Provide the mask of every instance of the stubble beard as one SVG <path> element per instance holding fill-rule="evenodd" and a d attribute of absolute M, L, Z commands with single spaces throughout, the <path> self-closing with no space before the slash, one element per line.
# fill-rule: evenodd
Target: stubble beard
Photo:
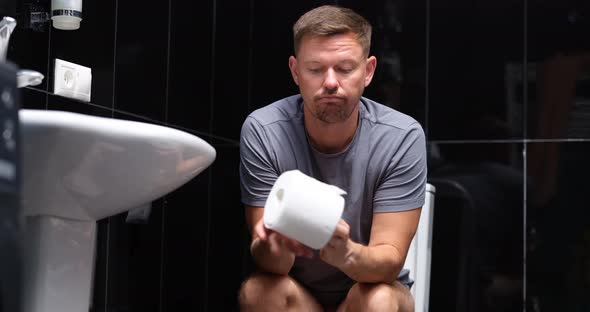
<path fill-rule="evenodd" d="M 322 108 L 316 106 L 315 112 L 314 114 L 317 119 L 325 123 L 329 124 L 342 122 L 348 119 L 352 113 L 352 109 L 349 113 L 342 107 L 338 108 L 337 110 Z"/>

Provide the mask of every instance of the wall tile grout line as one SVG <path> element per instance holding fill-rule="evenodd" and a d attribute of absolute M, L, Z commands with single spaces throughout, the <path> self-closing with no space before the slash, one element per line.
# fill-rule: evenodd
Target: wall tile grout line
<path fill-rule="evenodd" d="M 215 72 L 216 68 L 215 63 L 216 59 L 215 55 L 216 49 L 216 22 L 217 16 L 216 4 L 216 0 L 212 0 L 213 5 L 212 8 L 212 21 L 211 42 L 210 79 L 209 83 L 210 93 L 210 99 L 209 106 L 210 104 L 209 129 L 209 133 L 213 133 L 214 112 L 215 94 Z"/>
<path fill-rule="evenodd" d="M 205 295 L 203 299 L 203 307 L 204 311 L 208 311 L 209 287 L 209 265 L 210 263 L 209 258 L 210 252 L 211 226 L 212 196 L 213 172 L 216 168 L 212 167 L 208 174 L 207 205 L 207 213 L 205 245 L 205 263 L 204 267 L 205 271 L 204 278 L 204 287 Z M 210 110 L 209 133 L 213 134 L 214 111 L 215 95 L 215 75 L 216 65 L 215 63 L 216 59 L 215 55 L 216 49 L 216 37 L 217 15 L 217 4 L 216 0 L 212 0 L 212 19 L 211 42 L 211 52 L 210 83 Z"/>
<path fill-rule="evenodd" d="M 444 144 L 488 144 L 511 143 L 578 143 L 590 142 L 590 137 L 588 138 L 551 138 L 529 139 L 481 139 L 459 140 L 448 140 L 442 139 L 427 140 L 429 143 Z M 196 135 L 218 140 L 227 144 L 235 146 L 239 146 L 239 140 L 222 136 L 214 135 L 214 134 L 192 129 L 179 125 L 167 123 L 137 114 L 122 110 L 114 109 L 114 112 L 131 117 L 139 119 L 143 121 L 159 125 L 166 126 L 187 132 Z M 107 108 L 97 104 L 78 101 L 74 99 L 66 98 L 75 102 L 79 102 L 83 105 L 89 105 L 99 109 L 110 110 Z M 28 89 L 37 92 L 44 93 L 51 95 L 60 96 L 43 90 L 32 87 L 25 87 Z"/>
<path fill-rule="evenodd" d="M 522 306 L 523 312 L 526 312 L 527 302 L 527 220 L 527 176 L 528 172 L 527 161 L 528 144 L 525 142 L 523 145 L 523 253 L 522 257 L 523 281 Z M 523 84 L 523 132 L 523 138 L 528 139 L 528 91 L 528 11 L 528 0 L 523 0 L 523 66 L 522 70 Z"/>
<path fill-rule="evenodd" d="M 113 67 L 112 82 L 112 99 L 111 103 L 112 117 L 114 117 L 115 106 L 116 98 L 116 73 L 117 47 L 118 25 L 118 0 L 114 0 L 115 5 L 114 22 L 113 46 L 113 64 L 112 69 Z"/>
<path fill-rule="evenodd" d="M 588 138 L 560 138 L 522 139 L 482 139 L 460 140 L 427 140 L 428 143 L 443 144 L 490 144 L 513 143 L 579 143 L 590 142 L 590 137 Z M 218 140 L 229 146 L 239 146 L 239 140 L 222 136 L 214 135 L 214 134 L 188 128 L 183 126 L 167 123 L 137 114 L 122 110 L 114 109 L 114 112 L 117 113 L 142 120 L 142 121 L 173 128 L 187 132 L 196 135 Z M 110 110 L 107 108 L 97 104 L 78 101 L 73 99 L 66 98 L 75 102 L 79 102 L 83 105 L 88 105 L 100 109 Z M 43 93 L 50 95 L 60 96 L 43 90 L 32 87 L 24 87 L 27 89 L 37 92 Z"/>
<path fill-rule="evenodd" d="M 202 131 L 192 129 L 182 126 L 174 124 L 167 123 L 137 114 L 122 110 L 114 109 L 114 113 L 117 113 L 138 119 L 147 122 L 180 130 L 199 136 L 212 139 L 221 141 L 228 145 L 237 146 L 239 145 L 239 141 L 235 139 L 216 135 Z M 82 105 L 88 105 L 98 109 L 111 110 L 103 106 L 97 104 L 78 101 L 74 99 L 67 98 L 68 100 L 72 100 L 74 102 L 78 102 Z M 48 95 L 53 95 L 61 97 L 60 95 L 55 95 L 55 94 L 31 87 L 24 87 L 37 92 L 44 93 Z"/>
<path fill-rule="evenodd" d="M 160 261 L 159 292 L 159 297 L 158 301 L 159 305 L 159 310 L 160 312 L 164 311 L 163 299 L 164 297 L 164 273 L 165 267 L 164 265 L 165 257 L 164 257 L 166 249 L 165 240 L 165 221 L 167 205 L 167 197 L 163 195 L 162 202 L 162 208 L 161 206 L 162 211 L 161 226 L 160 249 Z"/>
<path fill-rule="evenodd" d="M 527 188 L 528 178 L 527 180 L 528 168 L 527 162 L 528 160 L 528 145 L 526 142 L 523 146 L 523 187 L 523 227 L 522 231 L 523 239 L 522 265 L 523 273 L 523 295 L 522 293 L 523 312 L 526 312 L 527 302 L 527 258 L 527 235 L 528 231 L 527 226 L 527 216 L 528 218 L 527 209 L 528 203 Z"/>
<path fill-rule="evenodd" d="M 522 101 L 523 105 L 522 110 L 522 118 L 523 116 L 522 125 L 523 129 L 522 130 L 523 135 L 521 136 L 525 139 L 529 139 L 528 123 L 529 99 L 528 94 L 529 86 L 528 82 L 529 68 L 528 64 L 529 60 L 528 55 L 528 2 L 527 0 L 523 0 L 523 32 L 522 59 Z"/>
<path fill-rule="evenodd" d="M 429 95 L 430 69 L 430 16 L 430 0 L 425 0 L 426 4 L 425 39 L 425 87 L 424 106 L 425 110 L 424 123 L 424 130 L 427 140 L 430 136 L 429 129 L 429 103 L 430 99 Z"/>
<path fill-rule="evenodd" d="M 65 98 L 73 102 L 77 102 L 83 105 L 88 105 L 97 108 L 107 110 L 110 112 L 113 109 L 101 105 L 89 102 L 86 102 L 79 100 L 67 97 L 61 95 L 57 95 L 57 94 L 33 87 L 28 86 L 24 88 L 46 94 L 48 96 L 55 96 Z"/>
<path fill-rule="evenodd" d="M 49 76 L 51 63 L 51 42 L 52 26 L 52 22 L 51 20 L 47 22 L 49 23 L 48 30 L 48 34 L 47 41 L 48 45 L 47 52 L 47 63 L 46 68 L 47 76 Z M 49 89 L 50 77 L 46 77 L 45 80 L 46 84 L 45 91 L 47 92 L 45 96 L 45 109 L 48 110 L 49 108 L 48 101 L 49 103 L 49 97 L 48 93 L 50 92 Z"/>
<path fill-rule="evenodd" d="M 171 43 L 171 27 L 172 11 L 171 13 L 172 7 L 172 0 L 168 0 L 168 13 L 167 32 L 167 36 L 166 59 L 166 70 L 165 91 L 164 114 L 164 121 L 165 125 L 168 125 L 169 103 L 169 96 L 170 74 L 170 65 Z"/>
<path fill-rule="evenodd" d="M 108 299 L 108 292 L 109 270 L 109 265 L 110 247 L 109 249 L 110 243 L 111 219 L 111 218 L 107 218 L 106 231 L 106 242 L 105 269 L 105 273 L 104 306 L 104 312 L 108 312 L 108 306 L 109 308 Z"/>
<path fill-rule="evenodd" d="M 165 265 L 166 235 L 166 222 L 167 198 L 164 194 L 162 201 L 161 233 L 160 242 L 160 265 L 159 288 L 159 312 L 164 311 L 164 279 Z M 168 127 L 169 111 L 170 66 L 171 40 L 172 0 L 168 0 L 168 18 L 167 27 L 166 70 L 165 95 L 164 110 L 164 124 Z"/>
<path fill-rule="evenodd" d="M 254 0 L 249 0 L 249 13 L 250 19 L 249 19 L 248 42 L 248 62 L 247 69 L 248 73 L 247 86 L 247 113 L 250 113 L 252 109 L 252 99 L 253 73 L 254 69 L 253 65 L 254 55 L 254 22 L 253 24 L 254 16 Z"/>
<path fill-rule="evenodd" d="M 586 142 L 590 142 L 590 138 L 557 138 L 553 139 L 491 139 L 469 140 L 428 140 L 429 143 L 444 144 L 487 144 L 510 143 L 565 143 Z"/>
<path fill-rule="evenodd" d="M 110 111 L 111 109 L 111 118 L 114 118 L 115 111 L 116 93 L 116 70 L 117 48 L 118 22 L 118 0 L 114 0 L 114 22 L 113 45 L 113 56 L 112 60 L 113 64 L 112 83 L 112 97 Z M 105 273 L 105 279 L 104 302 L 105 312 L 108 312 L 109 302 L 108 303 L 109 297 L 108 293 L 109 289 L 109 277 L 110 249 L 111 243 L 110 239 L 110 235 L 112 223 L 112 217 L 108 217 L 106 226 L 107 230 L 106 238 Z"/>

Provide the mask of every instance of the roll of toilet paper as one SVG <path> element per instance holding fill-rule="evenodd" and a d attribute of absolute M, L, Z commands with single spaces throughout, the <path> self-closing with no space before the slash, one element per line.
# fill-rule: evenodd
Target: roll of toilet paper
<path fill-rule="evenodd" d="M 327 184 L 308 176 L 297 170 L 290 170 L 280 175 L 273 186 L 265 204 L 263 218 L 264 225 L 269 228 L 314 249 L 320 249 L 328 242 L 334 232 L 343 212 L 345 201 L 343 196 L 346 192 L 335 186 Z"/>

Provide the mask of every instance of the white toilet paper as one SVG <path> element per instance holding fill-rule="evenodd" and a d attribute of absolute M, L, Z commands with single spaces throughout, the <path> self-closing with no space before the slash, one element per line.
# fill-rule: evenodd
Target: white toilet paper
<path fill-rule="evenodd" d="M 337 187 L 324 183 L 306 175 L 297 170 L 293 170 L 282 173 L 273 186 L 265 205 L 263 220 L 265 226 L 305 245 L 314 249 L 320 249 L 327 243 L 333 234 L 343 212 L 345 201 L 343 196 L 346 192 Z"/>

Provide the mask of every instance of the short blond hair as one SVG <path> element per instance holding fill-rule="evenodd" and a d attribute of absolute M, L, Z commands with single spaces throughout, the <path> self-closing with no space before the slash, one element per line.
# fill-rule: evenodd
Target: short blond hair
<path fill-rule="evenodd" d="M 332 5 L 324 5 L 311 10 L 301 16 L 293 26 L 294 44 L 294 51 L 296 56 L 298 52 L 303 37 L 308 35 L 313 36 L 328 36 L 348 33 L 350 32 L 356 34 L 358 40 L 361 45 L 366 56 L 369 54 L 371 39 L 371 24 L 363 17 L 350 9 Z"/>

